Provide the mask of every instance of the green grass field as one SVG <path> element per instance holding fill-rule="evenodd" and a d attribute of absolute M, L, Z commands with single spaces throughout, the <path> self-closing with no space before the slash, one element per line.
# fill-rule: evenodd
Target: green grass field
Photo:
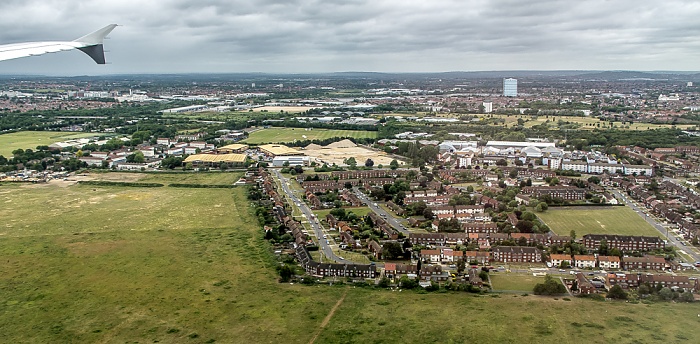
<path fill-rule="evenodd" d="M 308 343 L 318 335 L 314 343 L 459 343 L 466 342 L 493 343 L 514 342 L 517 333 L 517 343 L 580 343 L 582 338 L 591 343 L 686 343 L 700 335 L 697 305 L 663 303 L 648 305 L 575 299 L 567 301 L 531 296 L 510 295 L 482 296 L 464 293 L 423 294 L 342 286 L 307 286 L 276 283 L 272 253 L 250 211 L 244 188 L 222 189 L 140 188 L 18 184 L 1 184 L 0 189 L 0 218 L 0 291 L 0 343 L 154 343 L 267 343 L 271 342 Z M 468 330 L 454 316 L 468 314 Z"/>
<path fill-rule="evenodd" d="M 103 181 L 128 182 L 155 183 L 167 184 L 193 184 L 216 185 L 230 185 L 236 182 L 242 176 L 240 172 L 223 172 L 213 171 L 215 172 L 179 173 L 140 173 L 118 172 L 96 172 L 88 173 L 87 176 L 91 179 Z"/>
<path fill-rule="evenodd" d="M 609 127 L 609 122 L 604 122 L 595 117 L 556 116 L 540 116 L 534 121 L 530 115 L 511 115 L 485 114 L 474 115 L 479 118 L 483 118 L 490 117 L 504 119 L 506 127 L 511 127 L 517 124 L 517 120 L 521 119 L 525 120 L 524 127 L 530 128 L 534 126 L 543 124 L 548 122 L 550 127 L 557 127 L 559 120 L 566 122 L 581 124 L 580 130 L 605 129 Z M 612 122 L 617 129 L 624 130 L 651 130 L 665 128 L 670 128 L 674 125 L 668 124 L 633 123 L 626 128 L 623 128 L 628 125 L 621 122 Z M 680 129 L 688 129 L 696 126 L 686 124 L 675 126 Z M 601 127 L 595 127 L 600 123 Z M 603 127 L 606 123 L 608 127 Z"/>
<path fill-rule="evenodd" d="M 11 152 L 17 149 L 34 149 L 40 145 L 49 145 L 54 143 L 71 139 L 81 138 L 94 136 L 97 134 L 91 133 L 54 132 L 46 131 L 22 131 L 24 132 L 19 132 L 0 135 L 0 155 L 11 158 L 12 154 Z"/>
<path fill-rule="evenodd" d="M 492 284 L 492 289 L 496 291 L 502 290 L 509 291 L 522 291 L 528 293 L 532 293 L 533 289 L 536 284 L 544 282 L 544 277 L 536 277 L 531 274 L 515 274 L 502 272 L 490 273 L 490 277 Z"/>
<path fill-rule="evenodd" d="M 377 131 L 347 130 L 337 130 L 315 129 L 308 131 L 302 128 L 270 128 L 260 130 L 250 133 L 250 136 L 242 142 L 251 144 L 274 143 L 281 143 L 292 142 L 298 140 L 321 140 L 334 137 L 371 138 L 377 138 Z"/>
<path fill-rule="evenodd" d="M 545 212 L 536 215 L 549 226 L 551 230 L 560 235 L 568 235 L 574 229 L 578 238 L 586 234 L 607 234 L 630 235 L 660 236 L 658 232 L 633 210 L 628 207 L 602 207 L 598 208 L 582 207 L 565 207 L 561 208 L 550 208 Z"/>

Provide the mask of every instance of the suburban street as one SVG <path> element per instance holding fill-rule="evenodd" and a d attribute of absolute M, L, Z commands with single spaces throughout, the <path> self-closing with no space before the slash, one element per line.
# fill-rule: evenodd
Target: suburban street
<path fill-rule="evenodd" d="M 678 240 L 674 232 L 672 232 L 660 222 L 648 214 L 646 209 L 641 207 L 630 197 L 616 189 L 611 189 L 615 196 L 632 209 L 641 217 L 653 227 L 661 233 L 663 237 L 667 238 L 669 244 L 672 244 L 693 258 L 693 261 L 688 261 L 688 263 L 694 264 L 695 262 L 700 261 L 700 256 L 695 249 L 684 240 Z"/>
<path fill-rule="evenodd" d="M 366 195 L 360 191 L 357 187 L 354 187 L 353 190 L 357 197 L 369 207 L 373 211 L 379 215 L 383 218 L 395 229 L 407 236 L 409 235 L 409 231 L 406 229 L 404 224 L 390 213 L 381 208 L 378 204 L 375 207 L 375 202 Z"/>
<path fill-rule="evenodd" d="M 289 187 L 290 180 L 283 177 L 279 171 L 275 169 L 271 169 L 280 182 L 283 191 L 301 211 L 306 220 L 310 225 L 318 240 L 319 248 L 325 257 L 336 262 L 345 263 L 343 262 L 352 263 L 350 261 L 338 256 L 334 254 L 330 243 L 333 239 L 324 232 L 323 228 L 313 212 L 303 200 L 299 199 Z M 324 239 L 325 235 L 328 239 Z"/>

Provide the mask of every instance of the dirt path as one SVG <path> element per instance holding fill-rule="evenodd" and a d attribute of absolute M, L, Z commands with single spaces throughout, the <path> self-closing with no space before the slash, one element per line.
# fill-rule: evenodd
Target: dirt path
<path fill-rule="evenodd" d="M 337 302 L 324 319 L 321 324 L 318 330 L 314 336 L 310 341 L 309 344 L 313 344 L 320 334 L 321 332 L 327 325 L 333 316 L 337 309 L 343 302 L 347 294 L 347 290 L 343 295 Z"/>

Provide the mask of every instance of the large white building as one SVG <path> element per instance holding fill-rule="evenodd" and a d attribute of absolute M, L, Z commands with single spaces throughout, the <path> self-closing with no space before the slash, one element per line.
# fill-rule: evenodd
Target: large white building
<path fill-rule="evenodd" d="M 484 109 L 484 113 L 489 113 L 493 112 L 493 103 L 490 101 L 484 101 L 483 104 Z"/>
<path fill-rule="evenodd" d="M 272 160 L 272 167 L 281 167 L 285 166 L 285 163 L 288 163 L 288 166 L 308 166 L 310 163 L 310 158 L 306 156 L 275 156 Z"/>
<path fill-rule="evenodd" d="M 517 89 L 517 79 L 511 78 L 504 78 L 503 81 L 503 95 L 509 97 L 517 97 L 518 94 Z"/>

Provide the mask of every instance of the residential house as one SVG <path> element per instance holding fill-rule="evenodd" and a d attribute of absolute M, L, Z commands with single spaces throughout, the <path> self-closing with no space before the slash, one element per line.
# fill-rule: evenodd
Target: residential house
<path fill-rule="evenodd" d="M 581 269 L 590 268 L 592 268 L 591 269 L 596 267 L 596 263 L 597 261 L 595 256 L 593 255 L 573 255 L 573 266 L 574 266 Z"/>
<path fill-rule="evenodd" d="M 562 254 L 551 254 L 549 260 L 550 264 L 551 263 L 552 267 L 558 267 L 562 266 L 562 262 L 567 262 L 564 265 L 572 266 L 572 259 L 570 255 Z"/>
<path fill-rule="evenodd" d="M 598 256 L 598 264 L 599 268 L 607 270 L 614 269 L 620 269 L 621 267 L 621 262 L 620 257 L 616 256 Z"/>
<path fill-rule="evenodd" d="M 500 246 L 492 248 L 493 257 L 494 261 L 509 263 L 512 262 L 542 262 L 542 254 L 540 250 L 534 247 L 512 246 Z"/>
<path fill-rule="evenodd" d="M 642 257 L 624 257 L 622 263 L 623 268 L 626 270 L 655 270 L 660 271 L 665 269 L 666 263 L 665 259 L 663 257 L 659 257 L 646 255 Z"/>

